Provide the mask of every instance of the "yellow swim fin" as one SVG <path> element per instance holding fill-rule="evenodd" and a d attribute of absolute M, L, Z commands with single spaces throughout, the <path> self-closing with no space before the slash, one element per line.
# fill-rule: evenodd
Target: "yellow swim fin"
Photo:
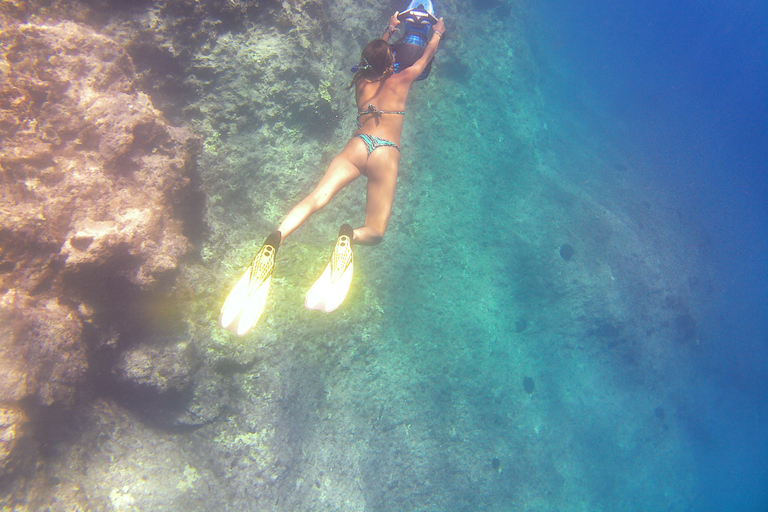
<path fill-rule="evenodd" d="M 321 276 L 308 291 L 305 300 L 306 309 L 323 311 L 329 313 L 337 309 L 345 299 L 351 284 L 353 273 L 353 259 L 352 246 L 353 228 L 347 224 L 341 227 L 337 241 L 329 262 Z"/>
<path fill-rule="evenodd" d="M 276 253 L 281 241 L 282 235 L 278 230 L 268 236 L 259 252 L 252 261 L 243 275 L 228 296 L 220 312 L 219 321 L 222 327 L 233 332 L 239 336 L 245 335 L 256 323 L 264 310 L 272 279 Z"/>

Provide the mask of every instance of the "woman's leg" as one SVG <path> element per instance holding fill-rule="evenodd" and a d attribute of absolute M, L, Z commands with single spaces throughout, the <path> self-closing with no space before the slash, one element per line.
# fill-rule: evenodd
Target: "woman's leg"
<path fill-rule="evenodd" d="M 313 192 L 306 197 L 291 210 L 278 228 L 282 235 L 281 242 L 313 214 L 327 204 L 333 196 L 346 186 L 359 177 L 361 173 L 359 169 L 350 158 L 355 156 L 350 143 L 338 156 L 333 159 L 323 177 Z"/>
<path fill-rule="evenodd" d="M 389 222 L 396 186 L 400 154 L 398 150 L 390 147 L 380 147 L 373 152 L 368 159 L 366 170 L 368 178 L 365 226 L 354 230 L 354 243 L 362 245 L 375 245 L 381 242 Z"/>

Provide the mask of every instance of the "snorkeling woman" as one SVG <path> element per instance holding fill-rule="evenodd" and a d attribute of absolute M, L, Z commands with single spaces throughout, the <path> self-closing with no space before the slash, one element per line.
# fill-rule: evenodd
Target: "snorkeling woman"
<path fill-rule="evenodd" d="M 367 190 L 365 220 L 363 227 L 354 229 L 346 223 L 341 227 L 334 251 L 324 272 L 308 293 L 305 302 L 307 308 L 331 312 L 341 304 L 349 288 L 352 276 L 352 244 L 373 245 L 381 242 L 389 222 L 396 185 L 400 155 L 399 143 L 404 119 L 406 101 L 410 87 L 422 73 L 434 56 L 445 28 L 442 17 L 432 26 L 432 36 L 421 57 L 413 65 L 394 73 L 395 57 L 389 44 L 390 35 L 397 30 L 399 12 L 389 19 L 389 25 L 381 38 L 370 42 L 364 49 L 350 88 L 354 87 L 357 107 L 357 129 L 342 151 L 334 158 L 316 188 L 290 211 L 277 230 L 268 236 L 263 246 L 230 294 L 222 308 L 219 320 L 222 326 L 240 335 L 247 333 L 254 325 L 263 311 L 272 277 L 276 252 L 281 242 L 313 214 L 322 208 L 341 190 L 362 175 L 367 177 Z"/>

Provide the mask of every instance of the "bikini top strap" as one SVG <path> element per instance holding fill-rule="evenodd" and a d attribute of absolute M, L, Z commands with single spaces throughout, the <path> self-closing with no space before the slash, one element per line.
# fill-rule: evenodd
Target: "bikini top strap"
<path fill-rule="evenodd" d="M 358 118 L 361 116 L 368 114 L 372 114 L 378 116 L 376 117 L 380 116 L 385 112 L 381 111 L 377 110 L 377 109 L 373 104 L 369 104 L 366 110 L 358 112 Z"/>
<path fill-rule="evenodd" d="M 381 117 L 382 114 L 404 115 L 406 113 L 403 111 L 386 111 L 378 110 L 373 104 L 369 104 L 366 110 L 359 111 L 357 117 L 357 121 L 358 127 L 361 127 L 361 123 L 359 121 L 359 117 L 366 115 L 371 114 L 377 117 Z"/>
<path fill-rule="evenodd" d="M 360 117 L 369 114 L 374 114 L 377 118 L 381 116 L 383 112 L 377 110 L 373 104 L 369 104 L 366 110 L 359 111 L 357 117 L 357 122 L 358 128 L 361 128 L 362 126 L 359 120 Z"/>

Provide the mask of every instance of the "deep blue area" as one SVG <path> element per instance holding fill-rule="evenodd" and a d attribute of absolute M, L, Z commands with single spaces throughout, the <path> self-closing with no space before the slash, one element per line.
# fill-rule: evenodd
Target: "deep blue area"
<path fill-rule="evenodd" d="M 539 57 L 546 89 L 571 115 L 598 118 L 610 138 L 612 122 L 622 126 L 620 144 L 646 152 L 654 164 L 647 175 L 636 177 L 673 190 L 685 226 L 693 231 L 715 272 L 710 300 L 713 318 L 701 321 L 706 329 L 701 360 L 695 362 L 702 376 L 701 385 L 687 393 L 699 419 L 699 427 L 691 429 L 691 440 L 697 452 L 700 471 L 697 510 L 768 511 L 768 236 L 768 5 L 765 1 L 719 2 L 671 2 L 656 0 L 639 3 L 550 0 L 536 3 Z"/>

